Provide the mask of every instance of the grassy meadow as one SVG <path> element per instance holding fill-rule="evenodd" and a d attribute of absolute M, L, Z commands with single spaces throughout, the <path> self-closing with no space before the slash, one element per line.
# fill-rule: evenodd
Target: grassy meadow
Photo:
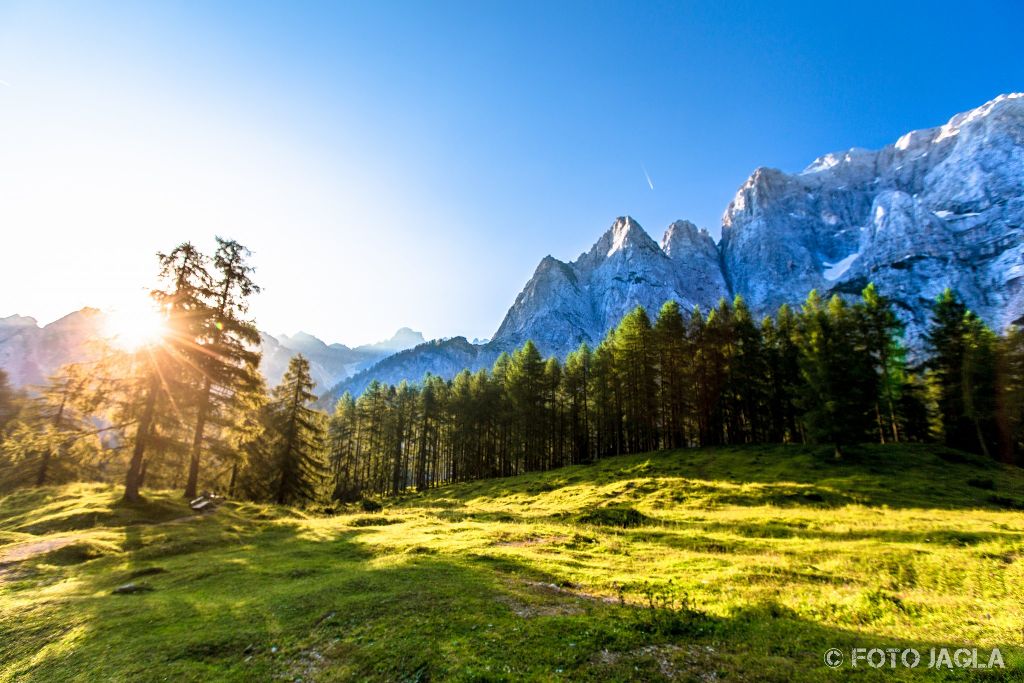
<path fill-rule="evenodd" d="M 935 446 L 864 447 L 835 462 L 830 449 L 773 446 L 675 451 L 606 459 L 595 465 L 446 487 L 385 502 L 383 509 L 300 510 L 228 501 L 212 514 L 194 517 L 178 492 L 147 491 L 144 504 L 125 505 L 114 487 L 83 484 L 20 491 L 0 499 L 0 681 L 236 681 L 767 680 L 1024 680 L 1024 472 Z M 923 652 L 940 645 L 1001 649 L 1007 668 L 981 671 L 825 667 L 822 654 L 831 647 L 914 647 Z M 135 592 L 113 593 L 128 583 Z"/>

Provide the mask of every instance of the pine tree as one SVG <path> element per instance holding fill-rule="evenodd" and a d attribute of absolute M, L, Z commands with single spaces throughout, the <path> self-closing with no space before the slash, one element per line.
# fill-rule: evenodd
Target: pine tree
<path fill-rule="evenodd" d="M 946 445 L 971 451 L 978 444 L 974 426 L 967 413 L 964 401 L 964 371 L 967 349 L 968 310 L 955 293 L 947 288 L 938 298 L 932 310 L 931 324 L 925 338 L 929 355 L 926 365 L 930 372 L 929 378 L 935 395 L 938 409 L 937 432 Z"/>
<path fill-rule="evenodd" d="M 315 501 L 320 497 L 325 471 L 325 427 L 323 415 L 311 407 L 317 396 L 313 392 L 315 385 L 310 375 L 309 362 L 301 354 L 293 357 L 280 383 L 271 393 L 268 431 L 272 436 L 272 449 L 276 470 L 276 488 L 273 499 L 279 504 L 290 504 Z"/>
<path fill-rule="evenodd" d="M 803 388 L 800 404 L 803 410 L 803 421 L 813 442 L 834 444 L 836 458 L 843 457 L 844 447 L 863 440 L 871 423 L 871 411 L 877 395 L 877 383 L 866 347 L 859 333 L 854 315 L 839 296 L 834 296 L 825 307 L 816 292 L 812 291 L 802 311 L 800 364 L 803 381 Z"/>
<path fill-rule="evenodd" d="M 565 365 L 562 389 L 565 397 L 564 401 L 568 407 L 569 439 L 572 464 L 578 464 L 592 462 L 591 433 L 591 403 L 589 393 L 589 385 L 592 372 L 593 355 L 587 343 L 582 343 L 579 348 L 568 354 Z"/>
<path fill-rule="evenodd" d="M 732 331 L 733 351 L 728 374 L 729 395 L 732 399 L 730 443 L 764 442 L 770 389 L 768 385 L 768 363 L 760 327 L 756 322 L 741 296 L 737 296 L 733 304 Z"/>
<path fill-rule="evenodd" d="M 8 427 L 14 419 L 20 408 L 17 392 L 11 387 L 7 373 L 0 368 L 0 444 L 2 444 Z"/>
<path fill-rule="evenodd" d="M 653 327 L 653 341 L 656 353 L 659 414 L 659 422 L 663 447 L 672 449 L 686 446 L 686 433 L 685 418 L 689 405 L 687 386 L 689 384 L 686 325 L 677 302 L 669 300 L 662 307 Z"/>
<path fill-rule="evenodd" d="M 642 306 L 638 306 L 625 316 L 611 337 L 615 371 L 618 375 L 623 397 L 623 419 L 627 452 L 640 452 L 656 448 L 658 439 L 655 423 L 657 412 L 657 390 L 655 380 L 655 352 L 652 327 L 646 312 Z"/>
<path fill-rule="evenodd" d="M 878 377 L 880 392 L 875 407 L 876 420 L 880 443 L 890 441 L 897 442 L 901 441 L 897 411 L 904 375 L 904 364 L 905 352 L 897 340 L 903 328 L 892 309 L 890 301 L 878 293 L 872 282 L 862 291 L 862 299 L 855 310 L 860 319 L 859 325 Z"/>
<path fill-rule="evenodd" d="M 965 348 L 963 375 L 964 415 L 973 424 L 978 452 L 988 457 L 997 446 L 997 434 L 996 419 L 998 387 L 996 373 L 998 363 L 997 336 L 976 316 L 969 314 L 965 317 L 964 344 Z"/>
<path fill-rule="evenodd" d="M 1019 326 L 1013 326 L 1001 341 L 1001 348 L 998 356 L 1000 363 L 998 396 L 1000 401 L 998 413 L 1000 437 L 1000 453 L 1002 461 L 1008 464 L 1019 463 L 1020 454 L 1024 451 L 1024 330 Z"/>
<path fill-rule="evenodd" d="M 511 407 L 516 417 L 514 431 L 517 436 L 516 441 L 517 461 L 516 472 L 537 471 L 544 448 L 545 430 L 545 419 L 543 397 L 544 373 L 544 361 L 539 351 L 532 341 L 527 341 L 522 347 L 513 353 L 508 373 L 507 384 Z"/>

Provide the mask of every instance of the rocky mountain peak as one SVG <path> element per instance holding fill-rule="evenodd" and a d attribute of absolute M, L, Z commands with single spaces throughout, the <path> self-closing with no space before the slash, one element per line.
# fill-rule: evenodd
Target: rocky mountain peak
<path fill-rule="evenodd" d="M 713 239 L 706 229 L 700 229 L 693 223 L 687 220 L 677 220 L 670 225 L 663 236 L 661 247 L 665 254 L 674 260 L 684 259 L 695 252 L 704 255 L 717 254 L 717 247 Z"/>

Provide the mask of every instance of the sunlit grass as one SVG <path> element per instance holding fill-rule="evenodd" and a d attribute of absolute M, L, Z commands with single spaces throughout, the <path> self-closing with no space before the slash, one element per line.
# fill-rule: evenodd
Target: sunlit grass
<path fill-rule="evenodd" d="M 1023 473 L 951 452 L 923 447 L 869 448 L 836 463 L 827 450 L 770 447 L 675 452 L 618 458 L 543 474 L 457 485 L 399 499 L 375 514 L 358 510 L 327 516 L 249 503 L 227 503 L 211 516 L 175 522 L 190 513 L 177 492 L 152 493 L 141 507 L 123 506 L 116 490 L 87 484 L 20 493 L 0 499 L 0 555 L 29 541 L 72 538 L 74 543 L 6 568 L 0 578 L 0 680 L 440 680 L 680 679 L 817 680 L 854 673 L 825 669 L 821 656 L 829 647 L 966 645 L 1002 649 L 1009 668 L 1003 680 L 1021 678 L 1024 568 Z M 669 617 L 646 607 L 651 589 L 678 610 Z M 112 596 L 113 588 L 133 581 L 153 591 Z M 894 672 L 860 669 L 863 680 L 887 680 Z M 936 672 L 895 670 L 896 676 L 918 681 Z"/>

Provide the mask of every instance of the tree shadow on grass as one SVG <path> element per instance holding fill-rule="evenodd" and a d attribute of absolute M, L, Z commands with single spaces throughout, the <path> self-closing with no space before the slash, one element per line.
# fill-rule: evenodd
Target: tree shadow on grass
<path fill-rule="evenodd" d="M 821 660 L 826 649 L 876 646 L 927 649 L 937 644 L 887 639 L 817 624 L 774 604 L 755 605 L 725 617 L 711 617 L 672 602 L 643 606 L 592 595 L 516 557 L 443 554 L 419 547 L 377 553 L 360 538 L 367 530 L 346 528 L 311 537 L 300 524 L 246 525 L 239 520 L 211 518 L 172 527 L 124 527 L 127 556 L 99 558 L 62 574 L 65 590 L 53 593 L 26 587 L 11 594 L 0 627 L 0 678 L 29 681 L 96 680 L 368 680 L 381 681 L 444 680 L 816 680 L 850 677 L 861 680 L 892 680 L 891 669 L 829 670 Z M 133 573 L 156 565 L 163 570 L 142 577 L 153 591 L 117 596 L 111 591 Z M 1014 673 L 998 672 L 992 680 L 1012 680 L 1022 675 L 1020 652 L 1007 647 L 1003 652 Z M 896 675 L 921 681 L 921 671 L 896 671 Z"/>

